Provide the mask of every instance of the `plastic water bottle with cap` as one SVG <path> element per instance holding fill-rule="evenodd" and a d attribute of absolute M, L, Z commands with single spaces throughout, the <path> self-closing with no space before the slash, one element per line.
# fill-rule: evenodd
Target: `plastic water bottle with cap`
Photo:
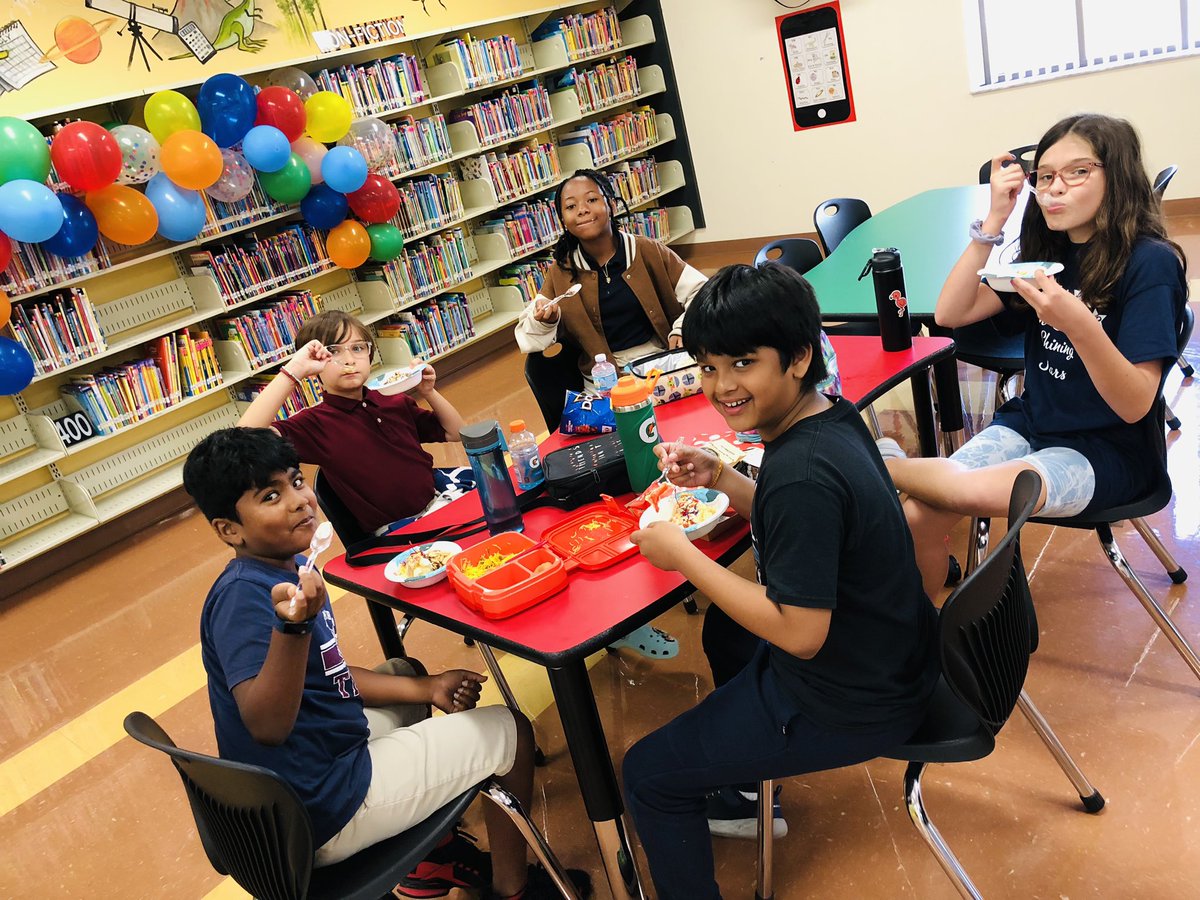
<path fill-rule="evenodd" d="M 616 386 L 618 378 L 617 370 L 614 364 L 608 361 L 605 354 L 596 354 L 594 358 L 594 364 L 591 374 L 592 380 L 598 392 L 602 396 L 608 397 L 612 389 Z"/>
<path fill-rule="evenodd" d="M 479 497 L 489 532 L 495 534 L 506 531 L 523 531 L 523 520 L 517 503 L 516 494 L 503 453 L 503 443 L 498 421 L 486 420 L 482 422 L 464 425 L 460 431 L 461 438 L 475 475 Z"/>
<path fill-rule="evenodd" d="M 516 471 L 518 487 L 523 491 L 531 490 L 545 481 L 536 436 L 527 428 L 524 419 L 510 421 L 508 444 L 514 467 Z"/>

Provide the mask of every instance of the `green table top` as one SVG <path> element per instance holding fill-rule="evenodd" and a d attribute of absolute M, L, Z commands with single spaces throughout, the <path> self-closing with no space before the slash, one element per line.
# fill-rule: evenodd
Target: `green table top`
<path fill-rule="evenodd" d="M 927 190 L 879 212 L 853 230 L 826 259 L 805 274 L 815 291 L 824 318 L 836 320 L 875 317 L 877 312 L 871 275 L 857 280 L 874 248 L 895 246 L 900 252 L 910 313 L 915 316 L 932 317 L 939 292 L 949 272 L 967 245 L 969 223 L 986 215 L 989 202 L 989 188 L 986 184 Z M 1027 191 L 1023 191 L 1017 207 L 1006 225 L 1007 245 L 1016 237 Z M 1011 258 L 1013 249 L 1009 246 L 1004 259 Z"/>

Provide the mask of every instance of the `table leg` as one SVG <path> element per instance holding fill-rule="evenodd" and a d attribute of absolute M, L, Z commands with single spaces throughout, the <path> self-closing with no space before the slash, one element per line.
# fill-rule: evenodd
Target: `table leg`
<path fill-rule="evenodd" d="M 615 774 L 584 660 L 569 661 L 564 667 L 547 669 L 586 810 L 592 823 L 602 860 L 614 900 L 644 900 L 635 862 L 627 837 L 622 817 L 623 807 Z"/>
<path fill-rule="evenodd" d="M 914 414 L 917 426 L 920 448 L 920 456 L 925 457 L 933 457 L 938 455 L 938 445 L 932 399 L 930 391 L 930 379 L 928 369 L 913 375 L 909 378 L 913 398 Z"/>
<path fill-rule="evenodd" d="M 934 381 L 942 432 L 945 437 L 948 455 L 960 446 L 964 424 L 962 412 L 962 402 L 957 362 L 955 357 L 934 364 Z"/>

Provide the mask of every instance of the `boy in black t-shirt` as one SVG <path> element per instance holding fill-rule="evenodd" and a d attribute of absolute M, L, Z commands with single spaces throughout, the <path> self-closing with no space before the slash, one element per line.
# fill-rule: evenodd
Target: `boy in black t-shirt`
<path fill-rule="evenodd" d="M 714 487 L 727 493 L 734 507 L 750 517 L 761 583 L 753 584 L 705 557 L 674 524 L 656 523 L 632 536 L 644 555 L 659 568 L 679 571 L 735 622 L 764 641 L 742 672 L 695 707 L 634 745 L 623 762 L 625 790 L 660 898 L 718 898 L 704 795 L 719 786 L 789 776 L 859 763 L 877 756 L 909 738 L 921 720 L 939 674 L 935 610 L 924 594 L 905 517 L 874 443 L 851 402 L 822 395 L 814 387 L 825 375 L 820 351 L 820 315 L 811 286 L 789 268 L 729 266 L 707 283 L 690 305 L 684 321 L 684 346 L 700 362 L 704 393 L 735 431 L 759 430 L 767 447 L 757 485 L 696 447 L 660 448 L 661 464 L 676 485 Z"/>

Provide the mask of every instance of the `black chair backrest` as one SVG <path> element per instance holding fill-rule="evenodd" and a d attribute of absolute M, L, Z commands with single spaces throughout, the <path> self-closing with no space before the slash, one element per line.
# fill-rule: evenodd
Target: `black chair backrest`
<path fill-rule="evenodd" d="M 871 217 L 871 210 L 865 201 L 853 198 L 833 198 L 820 203 L 814 211 L 814 223 L 824 252 L 827 257 L 853 229 Z"/>
<path fill-rule="evenodd" d="M 183 781 L 206 853 L 215 869 L 232 877 L 241 887 L 260 900 L 297 900 L 306 896 L 311 878 L 314 848 L 312 830 L 308 815 L 292 787 L 269 770 L 180 749 L 151 717 L 141 712 L 132 712 L 124 720 L 125 730 L 135 739 L 170 756 Z"/>
<path fill-rule="evenodd" d="M 793 269 L 802 275 L 821 262 L 823 258 L 820 247 L 815 241 L 805 238 L 785 238 L 767 243 L 758 251 L 754 260 L 754 265 L 758 266 L 767 261 L 775 261 Z M 773 255 L 777 250 L 778 256 Z"/>
<path fill-rule="evenodd" d="M 579 366 L 580 349 L 573 342 L 563 341 L 561 350 L 556 356 L 548 357 L 539 351 L 525 356 L 524 372 L 526 380 L 538 404 L 548 430 L 552 432 L 558 429 L 565 403 L 566 390 L 579 391 L 583 389 L 584 382 Z"/>
<path fill-rule="evenodd" d="M 342 499 L 333 489 L 323 472 L 318 470 L 313 486 L 318 503 L 343 545 L 347 547 L 363 540 L 369 536 L 361 527 Z"/>
<path fill-rule="evenodd" d="M 1036 144 L 1014 148 L 1009 151 L 1016 159 L 1026 173 L 1031 172 L 1033 156 L 1037 148 Z M 986 184 L 990 183 L 991 161 L 990 159 L 981 166 L 979 172 L 979 184 Z"/>
<path fill-rule="evenodd" d="M 1162 170 L 1156 175 L 1152 185 L 1154 194 L 1161 200 L 1168 185 L 1178 170 L 1178 165 L 1170 165 Z"/>
<path fill-rule="evenodd" d="M 1031 636 L 1037 633 L 1024 569 L 1019 552 L 1019 534 L 1040 496 L 1042 481 L 1037 473 L 1028 469 L 1017 476 L 1010 498 L 1008 531 L 992 553 L 952 593 L 941 610 L 939 628 L 943 675 L 957 697 L 970 707 L 992 734 L 997 733 L 1011 715 L 1023 686 L 1033 646 Z"/>

